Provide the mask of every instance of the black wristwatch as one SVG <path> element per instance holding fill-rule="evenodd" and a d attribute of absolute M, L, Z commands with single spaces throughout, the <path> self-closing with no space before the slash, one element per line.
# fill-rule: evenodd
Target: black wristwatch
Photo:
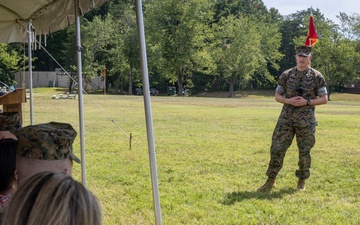
<path fill-rule="evenodd" d="M 311 103 L 311 100 L 309 99 L 307 99 L 307 105 L 308 107 Z"/>

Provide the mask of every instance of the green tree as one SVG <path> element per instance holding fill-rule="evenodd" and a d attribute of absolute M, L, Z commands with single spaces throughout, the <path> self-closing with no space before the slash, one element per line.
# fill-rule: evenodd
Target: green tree
<path fill-rule="evenodd" d="M 212 17 L 209 1 L 205 0 L 191 0 L 187 1 L 167 0 L 154 0 L 146 3 L 145 10 L 146 17 L 145 29 L 147 30 L 148 44 L 151 56 L 149 57 L 150 65 L 154 66 L 172 83 L 177 83 L 178 87 L 178 93 L 182 93 L 184 84 L 190 81 L 193 71 L 201 67 L 208 67 L 210 64 L 208 55 L 206 52 L 206 47 L 205 43 L 207 38 L 206 33 L 209 21 Z"/>
<path fill-rule="evenodd" d="M 315 68 L 319 69 L 324 75 L 328 86 L 329 98 L 332 91 L 333 91 L 337 88 L 351 85 L 355 78 L 359 76 L 359 68 L 360 56 L 359 52 L 356 52 L 353 44 L 343 40 L 339 44 L 335 45 L 324 38 L 320 46 L 315 50 L 314 54 L 316 55 L 317 59 L 314 63 Z"/>
<path fill-rule="evenodd" d="M 214 28 L 216 47 L 213 52 L 218 68 L 218 73 L 229 83 L 229 96 L 234 98 L 234 87 L 238 82 L 242 87 L 246 87 L 250 79 L 254 77 L 256 73 L 261 74 L 271 80 L 272 79 L 267 69 L 268 64 L 278 68 L 277 61 L 281 58 L 281 54 L 277 50 L 280 44 L 281 39 L 276 27 L 256 21 L 253 17 L 236 17 L 231 15 L 226 18 L 221 18 L 219 23 L 213 25 Z"/>
<path fill-rule="evenodd" d="M 231 15 L 236 16 L 241 15 L 245 16 L 254 15 L 258 17 L 264 18 L 268 16 L 268 12 L 265 5 L 264 4 L 261 0 L 211 0 L 214 4 L 214 12 L 215 10 L 214 19 L 215 23 L 217 23 L 221 18 L 225 18 Z"/>
<path fill-rule="evenodd" d="M 238 1 L 228 0 L 215 0 L 214 3 L 214 20 L 217 24 L 218 21 L 228 17 L 229 15 L 236 17 L 251 18 L 252 22 L 256 21 L 256 28 L 255 32 L 260 35 L 260 43 L 259 47 L 261 56 L 263 61 L 257 68 L 252 75 L 247 77 L 249 79 L 245 79 L 240 83 L 240 87 L 265 88 L 273 87 L 275 82 L 274 77 L 271 73 L 277 72 L 279 68 L 278 62 L 282 56 L 278 49 L 280 48 L 281 38 L 279 31 L 280 22 L 284 19 L 276 9 L 272 8 L 269 11 L 261 0 L 242 0 Z M 248 54 L 253 54 L 249 52 Z"/>
<path fill-rule="evenodd" d="M 45 40 L 45 36 L 42 36 L 41 41 L 42 48 L 33 49 L 33 55 L 32 53 L 33 61 L 33 70 L 38 71 L 53 71 L 61 66 L 66 67 L 66 62 L 69 60 L 70 55 L 74 57 L 70 57 L 73 61 L 72 64 L 74 64 L 75 58 L 75 44 L 69 48 L 72 52 L 67 53 L 66 50 L 68 44 L 72 42 L 71 38 L 75 39 L 75 35 L 74 31 L 73 26 L 71 28 L 58 31 L 50 34 L 51 35 L 46 35 L 46 43 Z M 38 36 L 36 40 L 40 42 L 40 38 Z M 72 35 L 68 32 L 72 31 Z M 55 58 L 56 62 L 52 59 Z M 60 65 L 56 64 L 59 63 Z"/>
<path fill-rule="evenodd" d="M 14 81 L 14 73 L 15 73 L 19 71 L 24 67 L 22 65 L 24 58 L 20 53 L 22 49 L 21 45 L 15 44 L 16 43 L 10 44 L 0 43 L 0 80 L 8 85 L 12 85 L 15 84 Z"/>
<path fill-rule="evenodd" d="M 134 6 L 131 1 L 115 1 L 110 3 L 110 12 L 113 17 L 113 21 L 114 31 L 110 51 L 110 64 L 111 68 L 110 73 L 116 86 L 122 93 L 126 84 L 128 87 L 127 93 L 132 96 L 133 92 L 133 86 L 141 86 L 140 66 L 139 53 L 138 40 L 137 27 Z"/>
<path fill-rule="evenodd" d="M 257 31 L 257 25 L 247 18 L 242 18 L 244 17 L 237 18 L 231 15 L 226 18 L 222 17 L 218 23 L 214 24 L 215 42 L 217 43 L 217 47 L 214 51 L 214 57 L 218 66 L 218 73 L 229 83 L 229 96 L 234 98 L 234 88 L 235 84 L 241 82 L 243 83 L 249 80 L 261 63 L 266 63 L 262 61 L 260 48 L 261 38 Z"/>
<path fill-rule="evenodd" d="M 340 32 L 345 36 L 343 37 L 349 40 L 355 40 L 359 41 L 360 39 L 360 14 L 355 14 L 349 15 L 345 13 L 341 12 L 338 17 L 340 20 Z"/>
<path fill-rule="evenodd" d="M 83 78 L 86 83 L 90 82 L 92 78 L 96 76 L 103 71 L 104 67 L 103 55 L 107 55 L 109 52 L 108 46 L 112 43 L 114 30 L 113 21 L 111 15 L 108 15 L 104 20 L 99 16 L 95 16 L 91 22 L 86 20 L 83 21 L 82 32 L 82 43 L 83 73 Z"/>

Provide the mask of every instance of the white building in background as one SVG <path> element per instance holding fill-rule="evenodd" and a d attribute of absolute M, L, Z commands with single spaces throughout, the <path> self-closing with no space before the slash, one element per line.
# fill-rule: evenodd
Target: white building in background
<path fill-rule="evenodd" d="M 57 70 L 55 71 L 32 71 L 32 78 L 33 88 L 44 87 L 56 87 L 67 88 L 70 82 L 71 77 L 65 73 Z M 16 87 L 22 87 L 29 88 L 30 81 L 29 72 L 27 71 L 23 71 L 15 74 L 15 80 L 17 83 Z M 87 84 L 86 89 L 97 90 L 103 90 L 104 86 L 104 81 L 101 80 L 101 76 L 95 76 L 92 80 L 91 84 Z M 84 86 L 85 88 L 85 83 Z"/>

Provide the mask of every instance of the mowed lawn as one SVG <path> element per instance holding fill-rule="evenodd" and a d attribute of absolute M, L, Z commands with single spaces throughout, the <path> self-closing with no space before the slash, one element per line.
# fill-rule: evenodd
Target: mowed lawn
<path fill-rule="evenodd" d="M 348 94 L 333 94 L 330 102 L 326 105 L 318 106 L 316 111 L 319 124 L 317 128 L 317 141 L 312 153 L 312 162 L 311 177 L 307 180 L 305 192 L 297 192 L 295 172 L 297 168 L 298 153 L 295 143 L 289 148 L 283 167 L 277 179 L 277 187 L 270 193 L 256 193 L 256 189 L 265 182 L 272 133 L 281 109 L 281 104 L 275 102 L 271 92 L 249 92 L 235 98 L 155 96 L 151 99 L 162 221 L 164 225 L 185 224 L 330 224 L 360 224 L 360 95 Z M 99 198 L 102 206 L 104 224 L 155 224 L 144 106 L 143 96 L 105 95 L 83 95 L 84 115 L 87 187 Z M 34 89 L 33 107 L 35 124 L 53 121 L 70 123 L 79 132 L 74 144 L 75 154 L 80 156 L 78 99 L 52 99 L 53 94 L 59 96 L 60 92 L 53 89 Z M 29 101 L 23 105 L 24 125 L 30 125 Z M 73 176 L 81 182 L 81 166 L 75 163 Z M 130 146 L 130 133 L 133 138 Z"/>

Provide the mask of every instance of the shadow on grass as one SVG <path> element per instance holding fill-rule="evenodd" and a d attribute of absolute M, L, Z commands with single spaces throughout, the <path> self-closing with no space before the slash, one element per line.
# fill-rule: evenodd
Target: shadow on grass
<path fill-rule="evenodd" d="M 270 192 L 262 193 L 261 193 L 254 191 L 244 191 L 227 193 L 224 197 L 222 201 L 219 202 L 222 204 L 227 205 L 231 205 L 235 203 L 236 202 L 240 202 L 244 200 L 255 198 L 260 199 L 266 199 L 270 200 L 276 198 L 281 198 L 285 195 L 289 195 L 295 193 L 297 189 L 291 188 L 284 188 L 286 189 L 274 190 Z"/>
<path fill-rule="evenodd" d="M 250 96 L 267 97 L 273 97 L 274 95 L 274 90 L 270 89 L 272 90 L 250 90 L 234 91 L 234 98 L 246 98 Z M 229 92 L 227 91 L 217 91 L 219 92 L 213 91 L 215 92 L 201 92 L 193 95 L 191 96 L 198 97 L 204 97 L 223 98 L 229 98 Z"/>

